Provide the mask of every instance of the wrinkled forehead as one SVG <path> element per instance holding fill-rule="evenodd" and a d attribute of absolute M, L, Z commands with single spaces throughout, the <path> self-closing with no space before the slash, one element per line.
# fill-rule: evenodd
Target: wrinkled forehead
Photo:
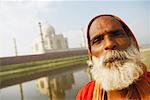
<path fill-rule="evenodd" d="M 121 23 L 113 17 L 111 16 L 102 16 L 97 18 L 92 22 L 92 23 L 89 30 L 90 39 L 94 37 L 94 36 L 98 34 L 102 34 L 108 32 L 116 30 L 123 30 Z"/>

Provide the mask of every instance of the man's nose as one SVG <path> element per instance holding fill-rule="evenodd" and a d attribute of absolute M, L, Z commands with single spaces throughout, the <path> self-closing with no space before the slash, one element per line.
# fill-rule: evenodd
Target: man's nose
<path fill-rule="evenodd" d="M 106 37 L 105 40 L 105 48 L 103 49 L 108 50 L 116 50 L 117 49 L 117 45 L 115 41 L 111 38 L 110 37 Z"/>

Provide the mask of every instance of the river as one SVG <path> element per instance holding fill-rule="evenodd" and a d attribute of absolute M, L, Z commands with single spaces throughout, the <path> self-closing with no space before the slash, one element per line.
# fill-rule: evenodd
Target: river
<path fill-rule="evenodd" d="M 4 88 L 3 87 L 0 91 L 0 100 L 75 100 L 75 97 L 80 88 L 85 84 L 90 81 L 90 76 L 87 72 L 87 69 L 84 65 L 83 67 L 75 69 L 71 69 L 63 72 L 64 73 L 58 73 L 52 76 L 47 75 L 47 76 L 39 78 L 35 80 L 30 81 L 22 83 L 22 93 L 20 90 L 20 84 L 15 85 Z"/>

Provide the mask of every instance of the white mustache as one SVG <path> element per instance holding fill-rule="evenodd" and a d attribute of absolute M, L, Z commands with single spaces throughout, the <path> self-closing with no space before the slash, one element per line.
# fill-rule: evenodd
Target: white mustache
<path fill-rule="evenodd" d="M 115 50 L 107 51 L 103 56 L 102 54 L 102 59 L 101 59 L 104 64 L 109 63 L 114 63 L 112 62 L 117 61 L 124 62 L 128 60 L 133 61 L 141 60 L 140 59 L 141 57 L 139 51 L 133 46 L 132 46 L 127 49 L 123 51 Z M 137 56 L 138 55 L 140 56 Z"/>

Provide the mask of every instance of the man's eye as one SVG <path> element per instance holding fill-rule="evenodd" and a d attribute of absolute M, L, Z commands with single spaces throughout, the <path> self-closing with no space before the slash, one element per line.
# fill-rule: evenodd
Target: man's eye
<path fill-rule="evenodd" d="M 94 44 L 98 44 L 100 41 L 97 39 L 96 39 L 91 43 Z"/>
<path fill-rule="evenodd" d="M 92 45 L 97 44 L 99 44 L 103 39 L 103 37 L 101 36 L 97 37 L 96 39 L 92 40 L 91 44 L 92 42 Z"/>

